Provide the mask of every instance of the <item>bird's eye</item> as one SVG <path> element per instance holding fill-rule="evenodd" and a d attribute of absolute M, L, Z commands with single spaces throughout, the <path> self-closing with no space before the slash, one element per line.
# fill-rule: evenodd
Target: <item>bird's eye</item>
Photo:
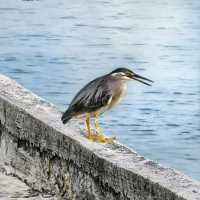
<path fill-rule="evenodd" d="M 128 77 L 131 77 L 135 74 L 133 72 L 129 72 L 128 75 Z"/>

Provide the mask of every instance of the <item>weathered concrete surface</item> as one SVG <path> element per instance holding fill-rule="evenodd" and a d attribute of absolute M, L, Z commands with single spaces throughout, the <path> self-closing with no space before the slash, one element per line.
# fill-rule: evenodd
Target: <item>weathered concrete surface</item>
<path fill-rule="evenodd" d="M 60 122 L 61 113 L 58 112 L 55 107 L 27 90 L 23 88 L 14 81 L 0 74 L 0 163 L 2 163 L 7 173 L 11 173 L 17 176 L 33 189 L 53 195 L 56 194 L 58 199 L 77 200 L 185 200 L 200 200 L 200 183 L 172 169 L 165 168 L 151 161 L 147 160 L 120 144 L 108 145 L 99 144 L 91 142 L 82 136 L 81 131 L 73 127 L 73 123 L 65 126 Z"/>
<path fill-rule="evenodd" d="M 15 177 L 11 175 L 6 175 L 3 169 L 1 172 L 1 165 L 0 167 L 0 200 L 56 200 L 57 198 L 51 196 L 47 196 L 35 191 L 33 191 L 24 183 Z"/>

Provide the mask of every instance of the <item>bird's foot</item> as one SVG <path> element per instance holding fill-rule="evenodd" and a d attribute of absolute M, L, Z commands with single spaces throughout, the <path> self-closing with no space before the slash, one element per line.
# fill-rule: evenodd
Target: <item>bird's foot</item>
<path fill-rule="evenodd" d="M 101 143 L 109 143 L 109 144 L 113 143 L 116 138 L 117 137 L 107 137 L 103 134 L 101 133 L 97 133 L 96 136 L 95 140 L 96 139 L 95 141 Z"/>
<path fill-rule="evenodd" d="M 117 138 L 113 137 L 107 137 L 101 133 L 99 133 L 95 134 L 85 135 L 87 136 L 85 137 L 94 142 L 101 143 L 110 143 L 108 144 L 113 143 L 113 141 Z"/>

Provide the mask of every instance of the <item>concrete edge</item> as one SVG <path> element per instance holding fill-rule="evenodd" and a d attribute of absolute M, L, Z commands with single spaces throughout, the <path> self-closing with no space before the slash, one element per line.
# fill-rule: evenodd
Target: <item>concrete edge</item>
<path fill-rule="evenodd" d="M 82 136 L 82 134 L 78 128 L 72 123 L 65 126 L 60 122 L 61 113 L 51 104 L 29 91 L 25 89 L 14 81 L 5 76 L 0 75 L 0 100 L 4 105 L 9 104 L 18 111 L 17 118 L 14 124 L 18 123 L 18 126 L 24 126 L 20 120 L 21 116 L 25 115 L 31 118 L 39 127 L 42 123 L 48 131 L 43 131 L 48 135 L 35 135 L 35 132 L 31 132 L 31 134 L 17 133 L 16 137 L 27 141 L 42 150 L 50 150 L 52 154 L 58 155 L 61 159 L 81 159 L 76 157 L 70 158 L 68 156 L 68 149 L 65 149 L 66 143 L 70 143 L 75 152 L 77 145 L 82 155 L 91 155 L 85 158 L 95 157 L 95 160 L 103 160 L 103 164 L 106 172 L 106 168 L 112 168 L 121 176 L 127 179 L 133 175 L 133 177 L 138 176 L 142 178 L 142 180 L 148 180 L 149 184 L 154 186 L 159 190 L 165 190 L 170 193 L 170 195 L 174 194 L 175 196 L 190 200 L 200 200 L 200 183 L 177 171 L 169 168 L 164 167 L 152 161 L 144 159 L 144 158 L 128 148 L 118 143 L 113 145 L 92 143 Z M 132 180 L 122 180 L 126 183 L 121 183 L 114 188 L 117 190 L 123 190 L 124 184 L 131 184 Z M 132 188 L 127 188 L 127 193 L 131 193 Z M 46 138 L 52 138 L 52 134 L 54 139 L 56 140 L 50 141 Z M 7 124 L 7 127 L 14 127 L 10 124 Z M 0 121 L 4 122 L 3 117 Z M 112 187 L 112 179 L 110 183 Z M 26 127 L 27 130 L 31 127 Z M 10 132 L 15 133 L 15 130 Z M 58 140 L 60 144 L 58 145 Z"/>

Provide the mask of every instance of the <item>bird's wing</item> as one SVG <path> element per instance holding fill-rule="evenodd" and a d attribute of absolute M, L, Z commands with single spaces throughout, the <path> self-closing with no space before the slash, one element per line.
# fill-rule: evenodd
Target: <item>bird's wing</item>
<path fill-rule="evenodd" d="M 86 86 L 82 88 L 74 98 L 71 103 L 68 109 L 69 112 L 75 114 L 73 115 L 89 112 L 93 112 L 107 105 L 107 104 L 112 97 L 112 94 L 110 89 L 108 88 L 106 83 L 107 81 L 106 77 L 105 76 L 96 79 L 87 84 Z"/>

